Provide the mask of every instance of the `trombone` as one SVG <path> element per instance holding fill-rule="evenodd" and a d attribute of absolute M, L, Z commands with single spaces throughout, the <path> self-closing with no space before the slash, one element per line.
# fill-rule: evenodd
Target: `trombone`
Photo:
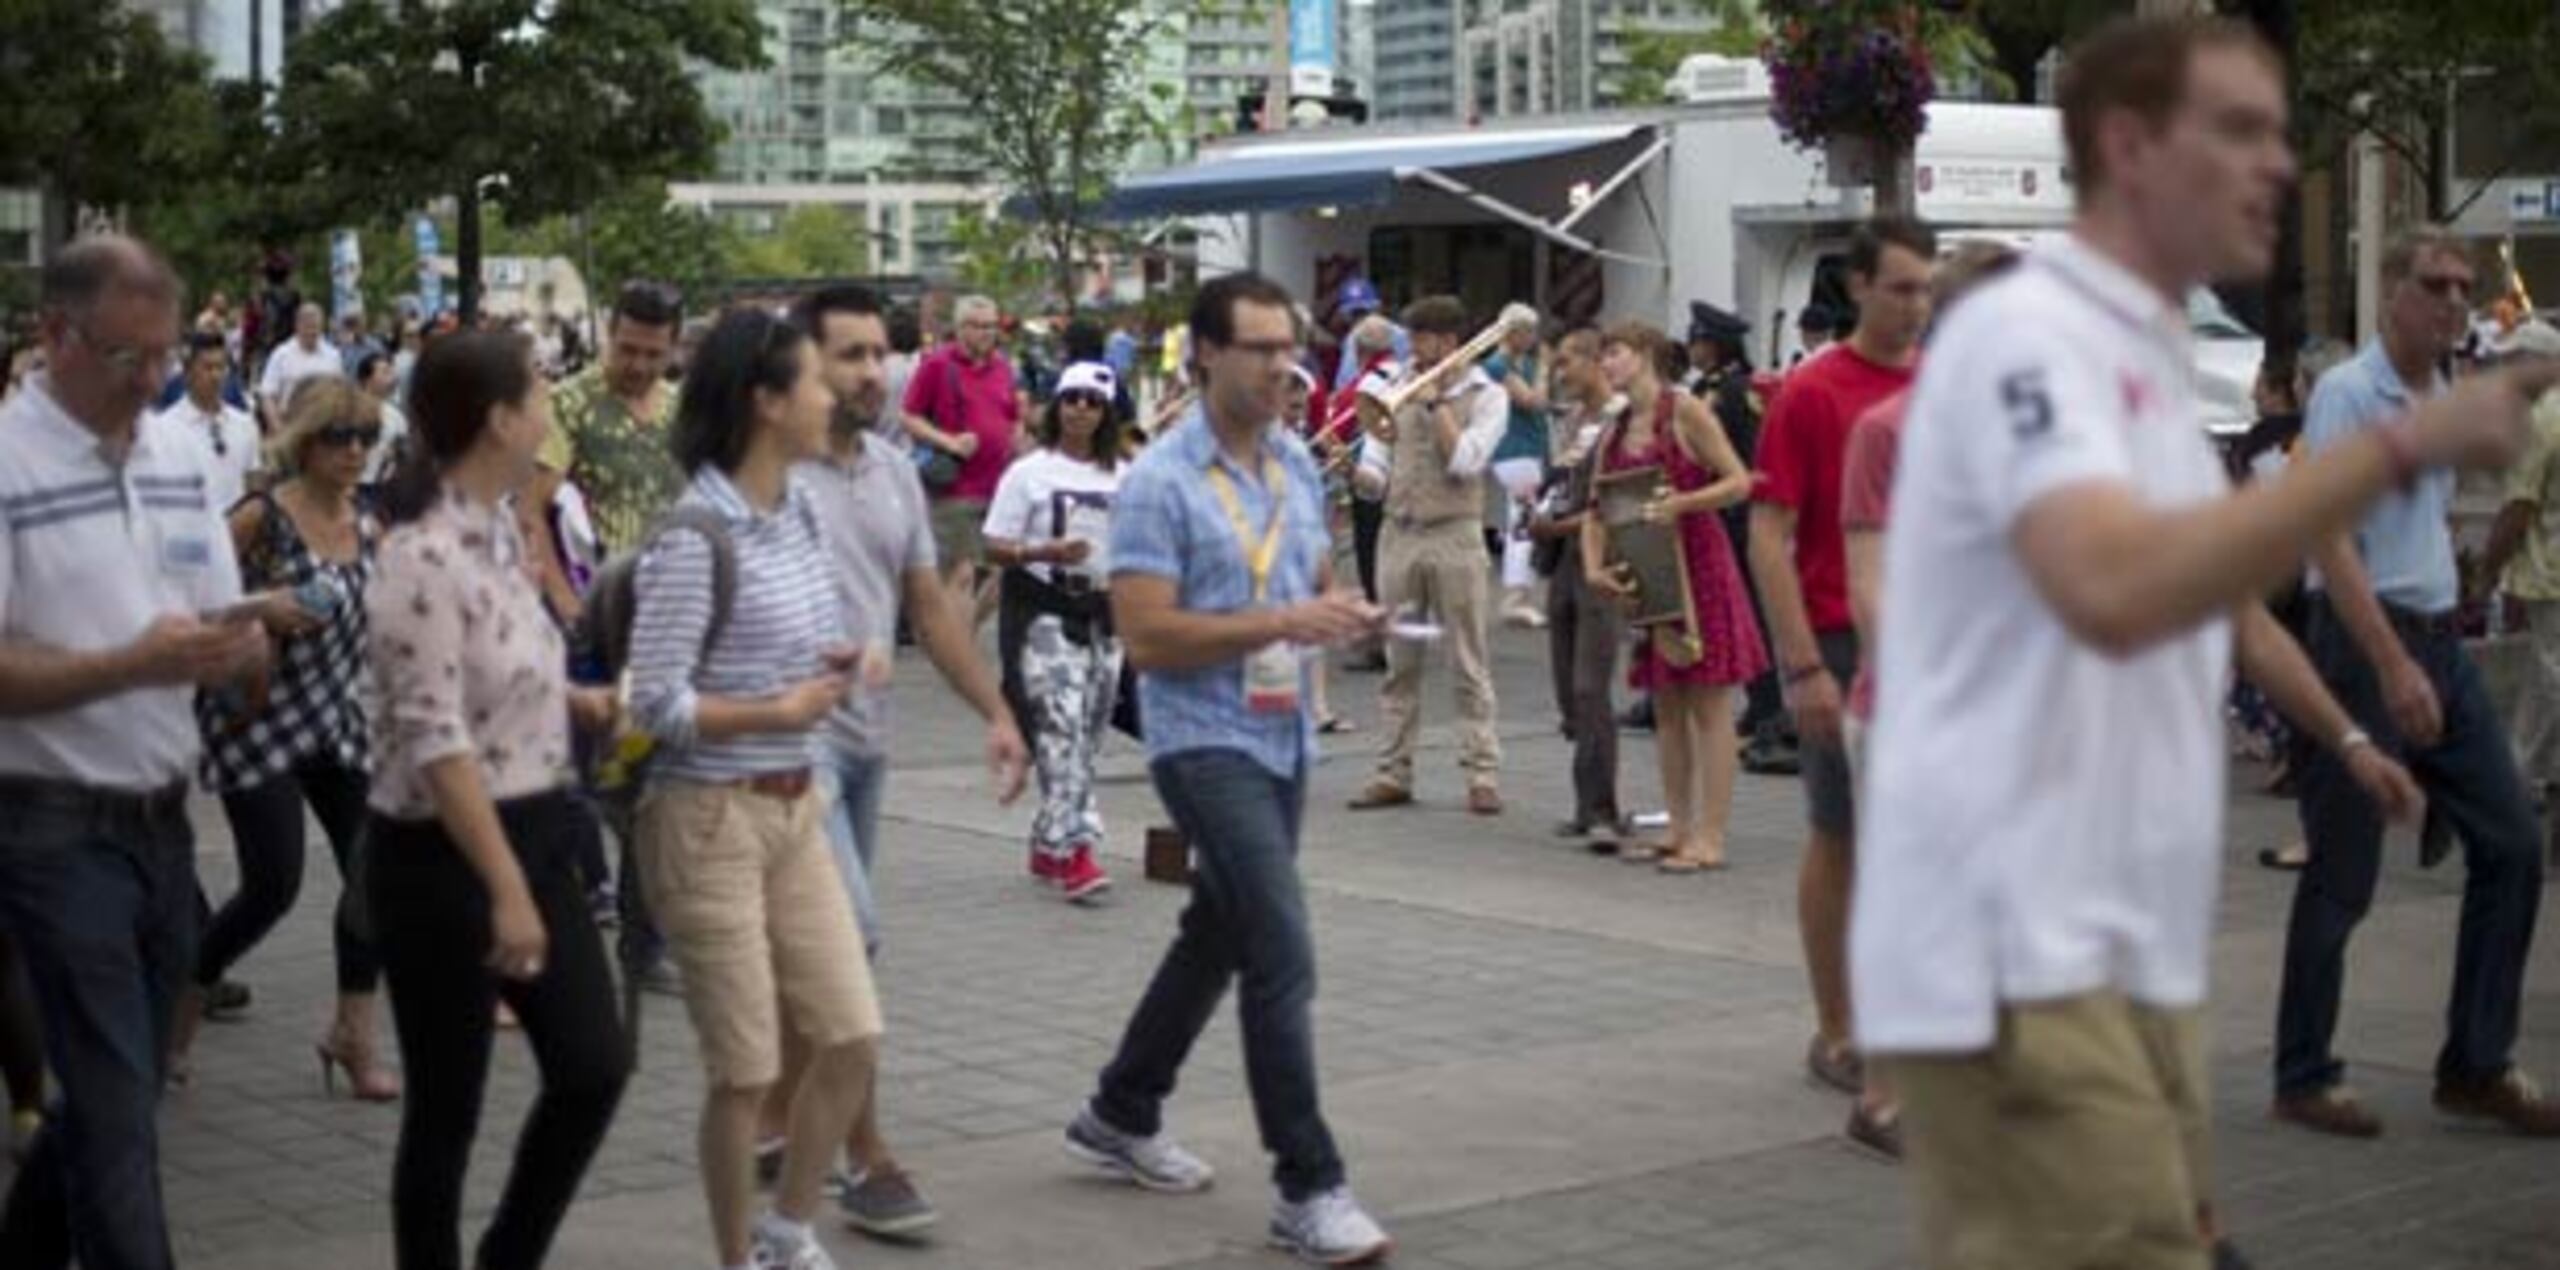
<path fill-rule="evenodd" d="M 1481 331 L 1448 356 L 1418 375 L 1380 393 L 1375 400 L 1390 418 L 1398 415 L 1409 405 L 1453 374 L 1460 373 L 1488 354 L 1510 333 L 1519 329 L 1534 329 L 1537 318 L 1526 306 L 1513 306 L 1498 320 Z"/>

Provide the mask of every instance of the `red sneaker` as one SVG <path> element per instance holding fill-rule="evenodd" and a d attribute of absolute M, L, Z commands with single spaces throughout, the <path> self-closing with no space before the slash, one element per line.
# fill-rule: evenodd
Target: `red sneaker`
<path fill-rule="evenodd" d="M 1065 865 L 1034 845 L 1029 852 L 1029 871 L 1033 879 L 1054 884 L 1065 870 Z"/>
<path fill-rule="evenodd" d="M 1066 899 L 1072 902 L 1083 902 L 1092 899 L 1110 887 L 1111 881 L 1094 860 L 1091 845 L 1080 843 L 1060 868 L 1054 880 Z"/>

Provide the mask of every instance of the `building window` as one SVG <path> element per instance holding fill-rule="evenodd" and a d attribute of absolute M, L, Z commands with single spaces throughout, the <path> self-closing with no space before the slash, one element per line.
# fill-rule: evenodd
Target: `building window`
<path fill-rule="evenodd" d="M 876 108 L 874 115 L 875 130 L 882 135 L 888 136 L 903 135 L 907 130 L 906 112 L 903 108 L 890 107 Z"/>

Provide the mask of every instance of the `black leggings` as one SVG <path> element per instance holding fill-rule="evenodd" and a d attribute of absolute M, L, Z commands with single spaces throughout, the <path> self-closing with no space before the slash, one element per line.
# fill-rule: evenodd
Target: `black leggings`
<path fill-rule="evenodd" d="M 393 1216 L 399 1270 L 460 1270 L 464 1177 L 481 1112 L 493 1041 L 495 1005 L 502 997 L 520 1020 L 541 1074 L 541 1089 L 518 1138 L 513 1167 L 473 1264 L 486 1270 L 516 1270 L 541 1264 L 613 1117 L 627 1074 L 622 1027 L 603 944 L 591 920 L 579 875 L 574 818 L 586 813 L 562 791 L 499 804 L 500 817 L 549 935 L 543 973 L 531 982 L 500 979 L 485 965 L 490 945 L 490 904 L 481 878 L 437 823 L 374 818 L 369 891 L 407 1083 L 393 1177 Z"/>
<path fill-rule="evenodd" d="M 199 985 L 215 984 L 293 909 L 305 874 L 305 802 L 320 821 L 343 879 L 366 818 L 367 776 L 362 772 L 315 758 L 259 786 L 220 796 L 235 842 L 240 871 L 239 888 L 209 919 L 199 948 L 196 975 Z M 334 912 L 334 940 L 338 990 L 342 993 L 370 993 L 378 987 L 381 968 L 374 948 L 352 927 L 343 891 Z"/>
<path fill-rule="evenodd" d="M 5 934 L 0 934 L 0 1084 L 5 1086 L 10 1111 L 21 1112 L 40 1109 L 45 1064 L 40 1023 L 32 989 L 13 946 Z"/>

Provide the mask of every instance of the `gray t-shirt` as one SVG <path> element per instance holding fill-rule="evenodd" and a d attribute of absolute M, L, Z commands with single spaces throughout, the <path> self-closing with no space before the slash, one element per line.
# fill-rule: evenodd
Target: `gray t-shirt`
<path fill-rule="evenodd" d="M 847 639 L 858 646 L 894 646 L 905 573 L 938 568 L 924 492 L 914 464 L 904 452 L 868 436 L 850 464 L 827 459 L 801 465 L 835 573 Z M 824 731 L 830 743 L 864 756 L 885 753 L 891 691 L 860 689 L 827 720 Z"/>

